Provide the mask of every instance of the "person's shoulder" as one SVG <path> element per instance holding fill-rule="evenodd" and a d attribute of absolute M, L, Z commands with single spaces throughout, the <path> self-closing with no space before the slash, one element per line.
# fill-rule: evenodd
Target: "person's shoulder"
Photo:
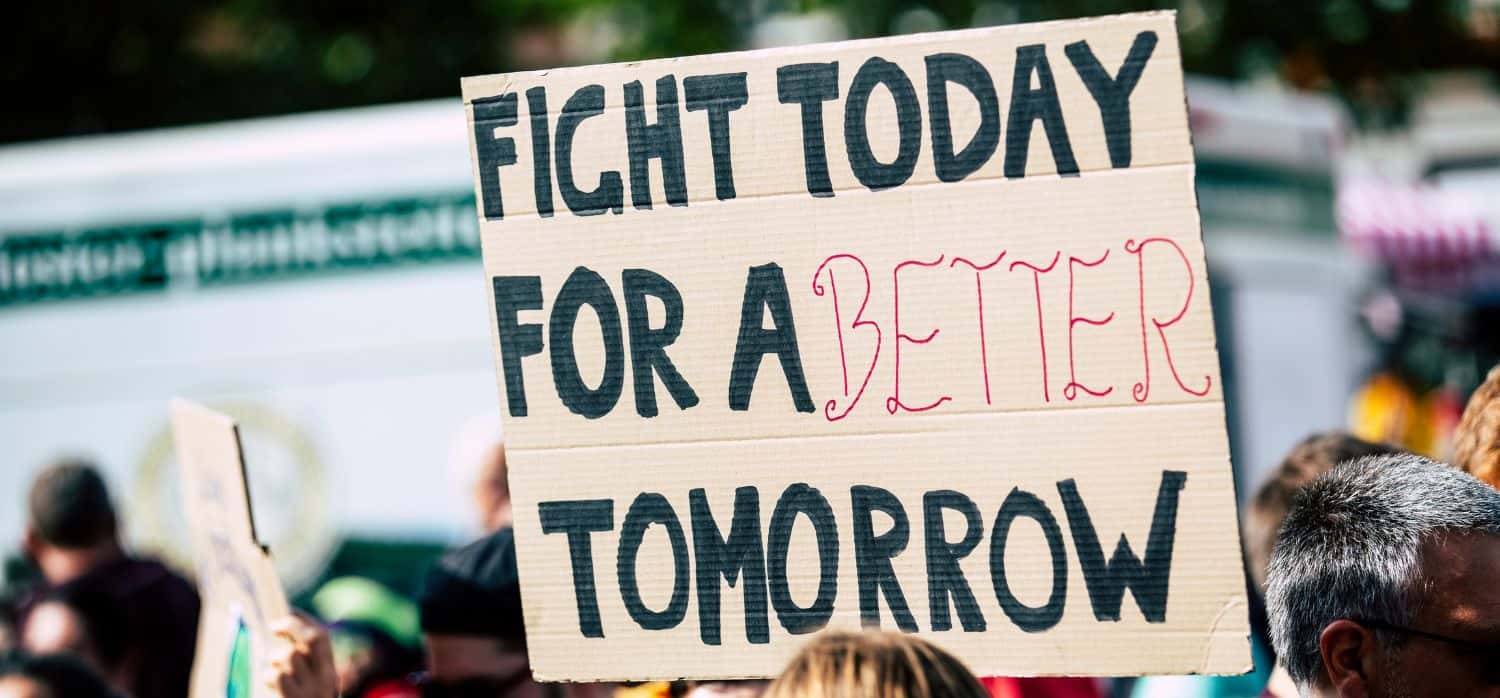
<path fill-rule="evenodd" d="M 196 585 L 180 574 L 160 561 L 153 558 L 132 558 L 133 562 L 141 569 L 142 577 L 150 581 L 150 585 L 160 589 L 162 593 L 177 597 L 190 598 L 195 604 L 198 599 L 198 593 Z"/>
<path fill-rule="evenodd" d="M 89 584 L 107 588 L 112 595 L 125 602 L 149 602 L 154 599 L 173 601 L 178 600 L 197 602 L 198 593 L 195 585 L 163 563 L 155 558 L 139 556 L 128 556 L 89 573 Z"/>

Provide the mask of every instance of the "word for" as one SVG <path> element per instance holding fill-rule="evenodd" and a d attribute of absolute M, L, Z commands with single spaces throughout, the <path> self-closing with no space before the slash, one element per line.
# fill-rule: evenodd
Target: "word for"
<path fill-rule="evenodd" d="M 691 589 L 697 588 L 699 637 L 705 645 L 721 645 L 721 580 L 742 591 L 746 640 L 754 645 L 770 643 L 770 613 L 788 634 L 806 634 L 825 627 L 834 613 L 838 594 L 841 527 L 828 499 L 817 489 L 800 482 L 780 492 L 767 528 L 762 527 L 759 489 L 749 486 L 737 488 L 728 533 L 721 532 L 702 488 L 689 491 L 688 531 L 666 496 L 646 491 L 636 496 L 620 522 L 615 571 L 622 605 L 639 628 L 670 631 L 685 621 Z M 1034 493 L 1013 488 L 996 512 L 989 530 L 988 566 L 990 587 L 1004 615 L 1023 632 L 1038 633 L 1054 627 L 1063 617 L 1069 579 L 1068 555 L 1059 521 L 1047 504 Z M 1069 478 L 1056 483 L 1096 621 L 1120 621 L 1124 592 L 1129 589 L 1147 622 L 1165 623 L 1178 500 L 1187 473 L 1163 470 L 1144 554 L 1138 558 L 1123 534 L 1108 559 L 1075 482 Z M 963 632 L 984 632 L 988 625 L 975 591 L 959 563 L 978 549 L 986 532 L 979 508 L 969 496 L 950 489 L 924 493 L 918 524 L 923 547 L 930 629 L 951 631 L 955 615 Z M 851 488 L 850 530 L 862 623 L 867 627 L 880 627 L 882 598 L 901 632 L 917 632 L 919 627 L 892 561 L 907 550 L 915 533 L 905 505 L 888 489 L 857 484 Z M 593 560 L 592 534 L 616 530 L 614 499 L 542 501 L 538 509 L 543 532 L 567 537 L 580 634 L 593 638 L 604 637 Z M 1013 523 L 1020 518 L 1032 519 L 1043 531 L 1052 577 L 1050 594 L 1043 604 L 1031 607 L 1016 597 L 1007 581 L 1006 552 Z M 673 559 L 671 596 L 664 607 L 653 610 L 641 596 L 636 561 L 649 527 L 660 526 L 666 531 Z M 819 580 L 815 599 L 804 607 L 793 598 L 788 579 L 788 561 L 793 529 L 800 517 L 811 525 L 816 541 Z M 947 530 L 944 512 L 955 512 L 966 522 L 962 532 Z M 888 530 L 875 534 L 876 512 L 891 521 Z"/>
<path fill-rule="evenodd" d="M 660 161 L 666 204 L 688 205 L 681 111 L 705 112 L 718 200 L 735 199 L 731 114 L 749 104 L 746 72 L 688 76 L 680 81 L 671 73 L 655 80 L 655 122 L 649 122 L 641 81 L 623 84 L 630 199 L 636 210 L 653 208 L 650 162 Z M 903 185 L 914 173 L 922 143 L 922 105 L 912 80 L 900 65 L 877 56 L 861 63 L 843 99 L 843 135 L 851 173 L 866 189 L 881 190 Z M 1002 134 L 1000 102 L 992 76 L 982 62 L 962 53 L 935 53 L 924 57 L 928 129 L 936 178 L 944 183 L 961 181 L 985 165 L 997 150 Z M 591 83 L 571 93 L 553 117 L 545 85 L 525 90 L 536 213 L 546 218 L 555 212 L 554 184 L 568 210 L 579 216 L 624 212 L 624 178 L 620 170 L 604 169 L 592 185 L 575 179 L 574 144 L 581 124 L 606 112 L 605 87 Z M 1032 129 L 1040 121 L 1059 175 L 1071 176 L 1079 173 L 1045 44 L 1016 47 L 1005 135 L 1004 175 L 1011 179 L 1025 176 Z M 1138 33 L 1120 68 L 1111 76 L 1085 40 L 1065 45 L 1064 53 L 1099 108 L 1112 168 L 1128 168 L 1131 160 L 1130 97 L 1159 39 L 1153 31 Z M 824 124 L 824 104 L 840 98 L 840 63 L 835 62 L 782 65 L 776 71 L 777 99 L 799 112 L 806 190 L 814 197 L 833 197 Z M 499 168 L 518 164 L 516 139 L 499 133 L 520 123 L 519 95 L 509 92 L 472 102 L 475 150 L 484 217 L 490 221 L 504 218 Z M 878 160 L 871 146 L 867 122 L 870 100 L 877 87 L 884 87 L 895 101 L 898 153 L 889 163 Z M 980 121 L 975 133 L 961 149 L 954 142 L 948 95 L 950 83 L 967 91 L 977 103 Z"/>
<path fill-rule="evenodd" d="M 519 312 L 543 309 L 542 283 L 539 276 L 497 276 L 492 278 L 502 368 L 510 416 L 522 417 L 529 413 L 522 359 L 549 350 L 555 393 L 571 412 L 593 419 L 611 413 L 622 396 L 628 355 L 637 415 L 648 418 L 659 414 L 655 381 L 658 377 L 679 409 L 690 409 L 701 399 L 667 353 L 684 328 L 684 301 L 674 283 L 648 269 L 625 269 L 621 276 L 625 306 L 623 318 L 609 283 L 594 270 L 579 266 L 567 277 L 552 303 L 543 342 L 543 324 L 519 322 Z M 869 268 L 857 255 L 840 253 L 827 257 L 812 275 L 812 294 L 832 301 L 843 382 L 841 397 L 827 400 L 822 413 L 829 422 L 845 418 L 861 400 L 883 356 L 894 363 L 894 381 L 884 407 L 889 414 L 931 410 L 953 398 L 945 394 L 918 405 L 902 400 L 902 346 L 927 344 L 942 330 L 933 327 L 925 337 L 912 336 L 902 323 L 900 279 L 927 267 L 962 279 L 962 289 L 972 280 L 980 348 L 976 371 L 983 381 L 985 404 L 992 404 L 985 320 L 985 273 L 1018 273 L 1031 275 L 1041 370 L 1042 401 L 1053 401 L 1041 275 L 1067 274 L 1067 382 L 1061 392 L 1065 400 L 1111 395 L 1115 386 L 1083 383 L 1073 341 L 1081 326 L 1102 326 L 1115 320 L 1115 311 L 1103 316 L 1081 315 L 1073 302 L 1080 275 L 1107 262 L 1113 250 L 1107 249 L 1096 258 L 1085 259 L 1057 252 L 1045 260 L 1014 260 L 1004 267 L 1005 253 L 982 265 L 961 257 L 898 261 L 890 271 L 891 321 L 869 318 L 865 311 L 874 289 Z M 731 410 L 747 411 L 763 359 L 770 354 L 777 358 L 797 412 L 816 412 L 806 379 L 786 280 L 782 267 L 773 263 L 748 268 L 727 397 Z M 1174 361 L 1168 330 L 1185 318 L 1195 292 L 1194 269 L 1181 247 L 1168 237 L 1125 241 L 1122 251 L 1134 257 L 1137 283 L 1132 290 L 1140 336 L 1141 379 L 1131 387 L 1134 400 L 1145 403 L 1151 391 L 1153 355 L 1160 356 L 1180 391 L 1200 398 L 1209 392 L 1212 376 L 1203 375 L 1201 386 L 1187 384 Z M 584 305 L 598 317 L 605 360 L 602 375 L 593 388 L 578 369 L 575 328 Z M 874 336 L 868 359 L 846 348 L 845 336 L 863 332 Z M 1148 300 L 1182 299 L 1174 315 L 1163 317 L 1147 312 Z M 662 327 L 650 326 L 647 296 L 658 298 L 666 313 Z M 1162 288 L 1163 280 L 1181 279 L 1179 288 Z M 1147 251 L 1154 260 L 1148 275 Z M 1165 273 L 1175 266 L 1181 274 Z"/>

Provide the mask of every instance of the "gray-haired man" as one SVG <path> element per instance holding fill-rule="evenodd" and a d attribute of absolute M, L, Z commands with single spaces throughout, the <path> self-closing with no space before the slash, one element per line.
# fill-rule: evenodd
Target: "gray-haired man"
<path fill-rule="evenodd" d="M 1369 457 L 1341 465 L 1302 490 L 1279 535 L 1268 575 L 1267 604 L 1273 643 L 1282 664 L 1304 694 L 1348 696 L 1500 696 L 1500 493 L 1466 474 L 1417 456 L 1402 454 Z"/>

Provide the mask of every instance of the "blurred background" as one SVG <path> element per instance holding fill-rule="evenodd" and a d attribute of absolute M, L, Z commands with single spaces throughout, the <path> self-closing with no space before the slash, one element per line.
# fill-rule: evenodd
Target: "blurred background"
<path fill-rule="evenodd" d="M 1341 427 L 1443 458 L 1463 401 L 1500 353 L 1500 0 L 1185 0 L 1178 4 L 1097 0 L 898 1 L 476 0 L 443 3 L 230 1 L 109 3 L 59 0 L 11 6 L 0 39 L 0 75 L 7 98 L 0 136 L 0 549 L 10 557 L 7 583 L 26 573 L 14 556 L 24 524 L 23 494 L 34 472 L 61 455 L 93 458 L 109 478 L 133 546 L 187 566 L 165 404 L 171 395 L 192 395 L 242 420 L 259 523 L 292 594 L 303 600 L 329 577 L 357 573 L 408 594 L 431 553 L 481 530 L 471 491 L 500 432 L 459 76 L 1063 18 L 1167 7 L 1177 9 L 1237 479 L 1242 497 L 1293 443 L 1313 429 Z"/>

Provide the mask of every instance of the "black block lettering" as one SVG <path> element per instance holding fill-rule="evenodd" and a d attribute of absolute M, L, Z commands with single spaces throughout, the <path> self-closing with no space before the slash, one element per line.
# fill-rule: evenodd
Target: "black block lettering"
<path fill-rule="evenodd" d="M 733 174 L 729 113 L 743 107 L 748 100 L 745 72 L 714 75 L 686 77 L 683 82 L 686 110 L 691 111 L 707 111 L 717 200 L 726 200 L 736 198 Z"/>
<path fill-rule="evenodd" d="M 1043 124 L 1058 175 L 1075 176 L 1079 171 L 1071 146 L 1051 69 L 1043 44 L 1017 46 L 1009 114 L 1009 129 L 1006 135 L 1006 149 L 1004 173 L 1007 178 L 1020 178 L 1025 176 L 1033 121 L 1040 119 Z M 1034 90 L 1030 87 L 1032 74 L 1037 74 L 1039 86 Z"/>
<path fill-rule="evenodd" d="M 837 594 L 839 543 L 836 521 L 830 504 L 818 490 L 803 483 L 797 483 L 787 488 L 780 497 L 773 512 L 768 533 L 768 580 L 771 602 L 781 626 L 792 634 L 804 634 L 814 632 L 826 626 L 833 613 Z M 787 571 L 787 564 L 793 525 L 798 514 L 806 516 L 813 525 L 819 558 L 819 587 L 813 603 L 805 608 L 799 607 L 791 596 Z"/>
<path fill-rule="evenodd" d="M 763 358 L 768 353 L 777 354 L 798 412 L 813 412 L 814 408 L 804 377 L 790 302 L 783 271 L 778 264 L 769 264 L 749 268 L 744 295 L 739 331 L 729 384 L 729 404 L 732 410 L 748 410 L 754 384 Z M 769 308 L 775 329 L 763 329 L 764 311 Z"/>
<path fill-rule="evenodd" d="M 549 339 L 554 383 L 557 394 L 570 411 L 591 419 L 600 417 L 610 412 L 618 401 L 623 388 L 624 374 L 624 348 L 618 307 L 607 284 L 601 276 L 586 267 L 577 267 L 569 276 L 554 301 L 549 320 Z M 579 312 L 583 305 L 589 305 L 594 311 L 600 323 L 605 359 L 604 373 L 598 388 L 590 390 L 580 373 L 574 341 L 574 332 Z"/>
<path fill-rule="evenodd" d="M 915 90 L 907 75 L 896 64 L 878 57 L 871 57 L 860 67 L 850 87 L 846 102 L 844 128 L 846 148 L 852 171 L 861 184 L 874 191 L 897 187 L 912 175 L 920 151 L 921 133 L 921 113 Z M 897 157 L 890 163 L 883 163 L 876 159 L 870 145 L 866 121 L 869 101 L 873 88 L 879 84 L 885 85 L 895 101 L 899 141 Z"/>
<path fill-rule="evenodd" d="M 654 158 L 660 159 L 663 176 L 663 185 L 667 202 L 674 206 L 687 206 L 687 199 L 682 137 L 675 76 L 669 74 L 656 80 L 657 122 L 647 126 L 641 82 L 635 81 L 625 84 L 624 91 L 632 202 L 637 209 L 648 209 L 652 208 L 649 161 Z"/>
<path fill-rule="evenodd" d="M 501 220 L 504 214 L 500 189 L 499 167 L 513 164 L 517 161 L 514 139 L 509 137 L 496 137 L 495 128 L 515 126 L 518 119 L 518 101 L 515 93 L 507 93 L 493 97 L 474 100 L 472 104 L 476 157 L 478 165 L 483 213 L 486 220 Z"/>
<path fill-rule="evenodd" d="M 534 189 L 537 213 L 542 217 L 553 216 L 554 210 L 551 168 L 551 148 L 549 130 L 549 118 L 547 106 L 545 87 L 537 86 L 527 90 L 528 112 L 531 124 Z"/>
<path fill-rule="evenodd" d="M 648 630 L 661 630 L 675 628 L 686 615 L 690 585 L 689 576 L 690 560 L 684 531 L 670 503 L 663 495 L 656 493 L 641 493 L 635 498 L 627 512 L 622 524 L 616 561 L 618 582 L 624 604 L 631 618 L 642 628 Z M 673 557 L 673 591 L 667 606 L 661 611 L 654 611 L 647 607 L 640 594 L 636 562 L 646 529 L 653 524 L 665 526 Z"/>
<path fill-rule="evenodd" d="M 931 625 L 934 631 L 946 631 L 952 628 L 949 603 L 951 597 L 964 632 L 983 632 L 986 628 L 986 622 L 959 562 L 976 548 L 983 535 L 982 521 L 978 507 L 967 495 L 951 490 L 928 491 L 924 496 L 925 543 Z M 964 538 L 957 543 L 948 542 L 943 515 L 944 510 L 957 511 L 966 519 Z"/>
<path fill-rule="evenodd" d="M 894 570 L 891 560 L 906 549 L 910 536 L 909 520 L 898 498 L 886 489 L 855 484 L 851 489 L 853 515 L 854 543 L 862 624 L 866 628 L 880 628 L 879 597 L 883 592 L 900 631 L 911 633 L 918 630 Z M 874 534 L 873 511 L 880 511 L 892 519 L 892 527 L 879 537 Z"/>
<path fill-rule="evenodd" d="M 1014 488 L 1002 504 L 993 527 L 990 551 L 990 564 L 992 581 L 997 598 L 1003 611 L 1022 630 L 1029 633 L 1045 631 L 1058 623 L 1063 615 L 1067 585 L 1067 556 L 1059 524 L 1044 502 L 1031 493 Z M 1026 606 L 1015 597 L 1008 584 L 1004 559 L 1005 550 L 1011 525 L 1016 518 L 1025 516 L 1033 519 L 1041 526 L 1051 554 L 1053 575 L 1052 588 L 1048 601 L 1041 607 Z"/>
<path fill-rule="evenodd" d="M 1129 588 L 1147 621 L 1155 623 L 1165 622 L 1179 493 L 1185 484 L 1186 472 L 1163 470 L 1143 561 L 1138 559 L 1122 533 L 1110 559 L 1106 564 L 1096 530 L 1072 478 L 1058 482 L 1057 487 L 1062 498 L 1096 620 L 1119 621 L 1124 591 Z"/>
<path fill-rule="evenodd" d="M 509 415 L 522 418 L 528 414 L 521 358 L 542 352 L 542 325 L 533 323 L 521 324 L 517 321 L 520 310 L 541 309 L 543 303 L 540 276 L 495 276 L 492 280 L 502 367 L 505 383 Z"/>
<path fill-rule="evenodd" d="M 542 530 L 546 534 L 563 533 L 567 535 L 580 632 L 586 637 L 604 638 L 597 599 L 590 533 L 613 530 L 613 500 L 584 500 L 539 502 L 538 508 Z"/>
<path fill-rule="evenodd" d="M 1065 53 L 1099 107 L 1112 168 L 1128 168 L 1132 157 L 1130 104 L 1129 99 L 1157 43 L 1157 34 L 1151 31 L 1143 31 L 1137 35 L 1117 75 L 1113 79 L 1100 63 L 1085 40 L 1065 46 Z"/>
<path fill-rule="evenodd" d="M 652 271 L 641 269 L 625 269 L 622 275 L 630 342 L 636 410 L 641 417 L 654 417 L 658 414 L 653 371 L 661 376 L 662 382 L 680 410 L 698 405 L 698 396 L 676 368 L 664 348 L 677 340 L 683 325 L 683 302 L 680 292 L 670 281 Z M 665 325 L 659 329 L 650 328 L 647 295 L 659 297 L 665 310 Z"/>
<path fill-rule="evenodd" d="M 938 180 L 945 182 L 961 181 L 987 163 L 998 146 L 1001 130 L 1001 123 L 997 96 L 991 76 L 981 63 L 966 54 L 942 53 L 926 56 L 928 104 L 934 164 Z M 950 82 L 964 87 L 978 102 L 980 123 L 970 142 L 955 154 L 947 86 Z"/>
<path fill-rule="evenodd" d="M 753 644 L 769 644 L 766 561 L 761 536 L 759 495 L 756 487 L 736 488 L 732 519 L 728 536 L 722 536 L 709 508 L 705 491 L 700 488 L 689 492 L 698 597 L 700 637 L 706 645 L 721 645 L 720 622 L 721 577 L 733 588 L 739 580 L 744 596 L 744 612 L 747 640 Z"/>
<path fill-rule="evenodd" d="M 564 200 L 570 211 L 580 216 L 595 215 L 608 210 L 619 215 L 623 210 L 623 185 L 619 171 L 601 171 L 597 187 L 592 191 L 581 191 L 574 181 L 572 154 L 576 131 L 584 120 L 602 114 L 604 109 L 604 87 L 594 84 L 582 87 L 567 100 L 559 117 L 555 139 L 555 161 L 558 185 Z"/>
<path fill-rule="evenodd" d="M 823 121 L 823 102 L 838 98 L 838 62 L 827 63 L 807 63 L 782 66 L 777 69 L 778 98 L 782 104 L 801 104 L 804 163 L 807 189 L 815 197 L 834 196 L 828 170 Z"/>

